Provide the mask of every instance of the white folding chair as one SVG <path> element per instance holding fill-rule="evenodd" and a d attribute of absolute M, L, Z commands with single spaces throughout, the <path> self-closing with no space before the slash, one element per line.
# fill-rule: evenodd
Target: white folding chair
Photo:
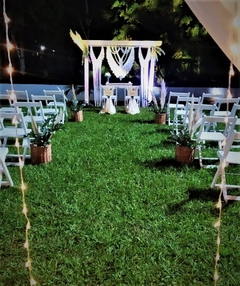
<path fill-rule="evenodd" d="M 126 86 L 126 92 L 127 90 L 124 100 L 124 105 L 127 106 L 129 102 L 130 99 L 133 98 L 135 99 L 139 107 L 140 107 L 140 86 Z"/>
<path fill-rule="evenodd" d="M 229 116 L 231 112 L 231 110 L 234 104 L 239 104 L 239 102 L 240 98 L 229 98 L 231 99 L 223 98 L 216 98 L 215 101 L 216 109 L 217 107 L 216 111 L 214 111 L 212 115 L 217 116 Z"/>
<path fill-rule="evenodd" d="M 16 109 L 23 112 L 25 122 L 28 127 L 28 124 L 32 122 L 32 118 L 33 118 L 36 124 L 41 124 L 45 122 L 46 118 L 46 117 L 44 114 L 43 106 L 41 101 L 37 102 L 33 102 L 15 102 L 14 105 Z"/>
<path fill-rule="evenodd" d="M 190 92 L 174 92 L 170 91 L 169 93 L 167 105 L 167 117 L 168 125 L 173 125 L 174 121 L 173 123 L 172 117 L 171 110 L 174 111 L 176 107 L 177 96 L 178 97 L 190 97 Z M 180 105 L 178 107 L 180 110 L 180 108 L 185 109 L 185 108 L 184 104 Z"/>
<path fill-rule="evenodd" d="M 12 102 L 10 98 L 10 95 L 6 94 L 0 94 L 0 98 L 1 106 L 0 111 L 3 112 L 9 112 L 7 111 L 11 112 L 15 110 L 14 109 Z"/>
<path fill-rule="evenodd" d="M 29 102 L 29 96 L 27 90 L 10 90 L 6 89 L 7 93 L 10 97 L 11 101 L 11 105 L 13 105 L 15 101 L 22 101 Z"/>
<path fill-rule="evenodd" d="M 226 203 L 229 200 L 236 200 L 240 201 L 240 195 L 236 196 L 237 195 L 229 195 L 228 192 L 229 189 L 236 189 L 240 190 L 240 168 L 237 169 L 238 172 L 232 169 L 231 170 L 231 165 L 240 165 L 240 145 L 238 151 L 232 151 L 232 145 L 235 140 L 240 140 L 240 132 L 233 130 L 229 135 L 226 140 L 226 145 L 224 150 L 219 150 L 217 153 L 220 163 L 211 184 L 211 188 L 221 188 L 223 192 L 223 197 Z M 219 179 L 222 180 L 218 183 Z M 232 182 L 237 184 L 231 184 Z M 232 173 L 227 173 L 230 172 Z M 228 184 L 227 182 L 228 179 Z"/>
<path fill-rule="evenodd" d="M 107 98 L 110 97 L 110 98 L 113 102 L 114 106 L 118 105 L 117 104 L 117 95 L 116 91 L 117 91 L 115 86 L 111 85 L 102 85 L 101 88 L 101 95 L 102 93 L 101 99 L 102 105 L 103 107 L 106 103 Z"/>
<path fill-rule="evenodd" d="M 178 132 L 178 128 L 180 125 L 183 126 L 187 123 L 187 119 L 188 117 L 189 111 L 191 104 L 199 104 L 200 99 L 198 97 L 190 96 L 192 97 L 183 96 L 179 96 L 177 97 L 176 106 L 174 110 L 173 125 L 173 126 L 177 134 Z"/>
<path fill-rule="evenodd" d="M 45 116 L 53 115 L 58 114 L 59 110 L 58 110 L 56 102 L 55 95 L 47 95 L 49 96 L 43 95 L 33 95 L 32 93 L 31 98 L 33 102 L 37 102 L 41 101 L 42 103 L 44 115 Z M 42 111 L 38 109 L 36 110 L 37 114 L 40 114 L 41 112 Z"/>
<path fill-rule="evenodd" d="M 213 157 L 203 157 L 202 151 L 204 146 L 206 149 L 206 141 L 211 142 L 216 142 L 218 145 L 218 150 L 222 150 L 223 148 L 222 144 L 230 132 L 234 129 L 237 118 L 238 117 L 227 117 L 229 118 L 214 116 L 204 116 L 203 115 L 201 124 L 196 136 L 196 142 L 198 151 L 198 155 L 200 167 L 211 167 L 215 166 L 210 164 L 206 165 L 203 164 L 203 160 L 215 160 L 219 158 Z M 209 127 L 210 124 L 210 127 L 213 123 L 215 127 L 215 130 L 211 130 Z M 209 151 L 213 150 L 215 155 L 215 150 L 214 145 L 212 148 L 208 149 Z"/>
<path fill-rule="evenodd" d="M 14 184 L 8 169 L 6 163 L 5 163 L 7 152 L 8 154 L 8 148 L 0 147 L 0 189 L 2 185 L 3 186 L 13 186 Z M 5 179 L 4 181 L 4 177 L 5 175 Z"/>
<path fill-rule="evenodd" d="M 65 90 L 47 90 L 43 89 L 45 97 L 46 96 L 50 95 L 54 95 L 56 100 L 56 104 L 58 108 L 62 108 L 63 112 L 63 124 L 65 120 L 65 116 L 67 117 L 68 115 L 67 110 L 66 97 L 64 91 Z M 53 102 L 49 102 L 48 105 L 49 106 L 53 106 L 54 104 Z"/>
<path fill-rule="evenodd" d="M 222 93 L 215 94 L 213 93 L 207 93 L 203 92 L 201 98 L 201 103 L 204 104 L 215 104 L 215 99 L 218 98 L 223 98 L 224 96 L 224 94 Z"/>
<path fill-rule="evenodd" d="M 21 140 L 22 142 L 22 146 L 23 150 L 22 154 L 19 155 L 22 156 L 22 161 L 24 162 L 27 156 L 27 150 L 30 149 L 30 140 L 28 136 L 32 129 L 28 129 L 25 123 L 23 113 L 21 112 L 16 113 L 10 112 L 0 112 L 1 131 L 0 133 L 1 147 L 3 147 L 14 146 L 15 142 L 9 145 L 9 141 L 15 139 L 16 141 L 16 138 Z M 8 152 L 7 157 L 18 157 L 18 154 L 14 153 L 9 153 Z"/>
<path fill-rule="evenodd" d="M 200 102 L 198 104 L 194 104 L 193 106 L 193 110 L 194 110 L 198 109 L 200 114 L 201 114 L 201 116 L 207 115 L 208 116 L 213 114 L 216 109 L 217 109 L 215 104 L 204 104 Z"/>

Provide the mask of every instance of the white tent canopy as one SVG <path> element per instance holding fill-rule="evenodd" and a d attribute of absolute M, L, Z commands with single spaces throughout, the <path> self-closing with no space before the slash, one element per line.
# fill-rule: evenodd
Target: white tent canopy
<path fill-rule="evenodd" d="M 238 70 L 240 71 L 240 5 L 239 0 L 185 0 L 188 5 L 198 19 L 225 54 Z"/>

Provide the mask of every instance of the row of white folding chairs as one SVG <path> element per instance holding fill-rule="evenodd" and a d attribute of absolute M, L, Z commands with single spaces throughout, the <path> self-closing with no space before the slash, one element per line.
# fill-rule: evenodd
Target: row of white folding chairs
<path fill-rule="evenodd" d="M 239 168 L 234 169 L 230 169 L 230 166 L 236 165 L 240 165 L 240 145 L 238 145 L 238 151 L 232 148 L 235 147 L 234 142 L 240 142 L 240 133 L 233 129 L 229 134 L 225 142 L 226 144 L 224 149 L 217 151 L 217 155 L 220 161 L 218 167 L 211 184 L 211 188 L 217 188 L 222 189 L 223 197 L 226 203 L 229 200 L 236 200 L 240 201 L 240 196 L 239 192 L 240 188 L 240 175 Z M 233 189 L 238 190 L 239 193 L 233 194 Z"/>
<path fill-rule="evenodd" d="M 21 111 L 19 112 L 2 112 L 1 110 L 0 115 L 1 128 L 0 137 L 0 147 L 3 148 L 8 148 L 9 143 L 11 147 L 12 146 L 15 146 L 15 142 L 13 142 L 14 139 L 19 141 L 19 145 L 21 146 L 22 153 L 20 153 L 23 163 L 27 157 L 27 152 L 30 147 L 30 140 L 29 136 L 28 136 L 31 131 L 31 129 L 27 127 L 27 125 L 24 119 L 23 113 Z M 9 153 L 8 152 L 7 157 L 18 157 L 18 154 L 14 153 Z M 11 123 L 13 124 L 8 124 Z"/>
<path fill-rule="evenodd" d="M 199 127 L 196 131 L 194 136 L 192 139 L 196 140 L 197 151 L 198 155 L 199 163 L 200 167 L 217 167 L 212 162 L 217 159 L 216 154 L 217 150 L 223 150 L 225 146 L 226 139 L 235 127 L 237 120 L 237 116 L 231 117 L 227 117 L 211 116 L 212 115 L 207 116 L 205 115 L 200 118 L 200 122 Z M 209 125 L 211 125 L 214 124 L 215 128 L 214 130 L 209 129 Z M 208 156 L 210 151 L 212 151 L 213 157 Z M 206 148 L 207 144 L 211 144 L 211 148 Z M 217 144 L 214 147 L 214 141 Z"/>
<path fill-rule="evenodd" d="M 55 114 L 61 107 L 63 111 L 63 123 L 65 120 L 65 116 L 67 116 L 67 110 L 66 97 L 64 91 L 59 89 L 57 90 L 47 90 L 43 89 L 43 95 L 37 95 L 31 94 L 31 96 L 29 96 L 27 90 L 6 90 L 7 92 L 10 107 L 11 106 L 13 106 L 14 102 L 22 101 L 26 102 L 35 101 L 41 101 L 43 102 L 44 110 L 47 114 Z M 47 110 L 46 108 L 45 110 L 45 106 L 49 109 Z"/>
<path fill-rule="evenodd" d="M 233 98 L 229 99 L 225 97 L 223 93 L 213 94 L 215 93 L 207 93 L 203 92 L 201 96 L 199 98 L 199 104 L 215 105 L 215 111 L 216 111 L 215 115 L 219 116 L 223 116 L 227 114 L 226 110 L 222 111 L 220 107 L 224 104 L 227 105 L 227 109 L 229 104 L 231 105 L 240 103 L 240 98 Z M 177 98 L 191 97 L 191 92 L 174 92 L 170 91 L 169 93 L 167 105 L 167 115 L 168 125 L 172 125 L 174 124 L 174 120 L 172 120 L 172 117 L 171 110 L 174 111 L 176 107 L 177 103 Z M 185 110 L 185 106 L 183 102 L 178 104 L 178 109 L 180 109 Z"/>

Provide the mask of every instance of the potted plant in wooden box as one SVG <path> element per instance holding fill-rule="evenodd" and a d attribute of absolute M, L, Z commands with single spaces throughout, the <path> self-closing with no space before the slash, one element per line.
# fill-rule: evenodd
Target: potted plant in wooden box
<path fill-rule="evenodd" d="M 79 88 L 83 86 L 76 86 L 75 88 L 73 84 L 70 90 L 69 88 L 66 92 L 65 90 L 65 94 L 68 94 L 70 91 L 71 89 L 73 98 L 67 100 L 67 106 L 70 108 L 73 121 L 82 122 L 83 120 L 83 108 L 87 106 L 88 105 L 86 101 L 82 100 L 78 100 L 76 94 L 81 91 L 81 88 Z"/>
<path fill-rule="evenodd" d="M 42 124 L 38 126 L 37 125 L 32 116 L 32 131 L 30 134 L 30 139 L 31 143 L 30 147 L 31 151 L 31 163 L 34 164 L 48 163 L 52 160 L 52 156 L 51 139 L 57 130 L 61 129 L 63 125 L 62 121 L 63 113 L 62 108 L 59 113 L 60 114 L 53 115 L 47 118 L 45 122 Z"/>
<path fill-rule="evenodd" d="M 157 99 L 154 93 L 152 91 L 152 100 L 149 104 L 149 110 L 154 112 L 155 114 L 155 123 L 160 124 L 166 124 L 166 98 L 167 90 L 166 85 L 164 79 L 162 79 L 160 93 L 160 97 Z"/>
<path fill-rule="evenodd" d="M 181 163 L 186 164 L 190 164 L 193 162 L 195 154 L 196 146 L 196 141 L 194 138 L 194 134 L 195 134 L 198 127 L 200 126 L 201 122 L 201 117 L 198 110 L 193 111 L 192 106 L 190 108 L 188 119 L 188 124 L 184 126 L 181 127 L 179 131 L 174 130 L 170 131 L 172 136 L 172 137 L 176 143 L 175 152 L 175 160 Z"/>

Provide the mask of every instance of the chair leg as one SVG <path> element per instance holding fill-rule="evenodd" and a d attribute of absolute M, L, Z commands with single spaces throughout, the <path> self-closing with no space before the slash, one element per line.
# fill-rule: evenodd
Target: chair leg
<path fill-rule="evenodd" d="M 1 154 L 0 161 L 0 189 L 2 185 L 3 186 L 12 186 L 10 187 L 14 186 L 14 184 L 12 180 L 11 176 L 6 165 L 5 161 L 7 150 L 1 150 L 5 153 Z M 3 174 L 5 174 L 6 178 L 5 182 L 4 180 L 3 182 Z"/>
<path fill-rule="evenodd" d="M 203 167 L 203 163 L 202 159 L 203 161 L 202 156 L 202 151 L 200 146 L 197 147 L 198 153 L 199 164 L 201 168 Z"/>
<path fill-rule="evenodd" d="M 228 202 L 227 187 L 226 182 L 225 167 L 224 169 L 223 167 L 221 176 L 222 180 L 223 196 L 225 202 L 227 203 Z"/>
<path fill-rule="evenodd" d="M 219 165 L 214 177 L 212 183 L 211 184 L 211 188 L 214 188 L 220 175 L 222 174 L 222 166 L 220 162 L 220 165 Z"/>

